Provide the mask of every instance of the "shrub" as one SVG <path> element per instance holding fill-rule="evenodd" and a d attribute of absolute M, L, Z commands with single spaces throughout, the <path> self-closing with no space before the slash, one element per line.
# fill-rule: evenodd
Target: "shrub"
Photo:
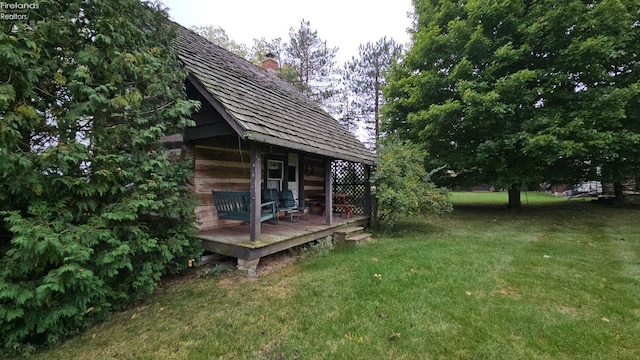
<path fill-rule="evenodd" d="M 372 177 L 374 188 L 373 193 L 377 200 L 377 220 L 379 224 L 393 226 L 398 216 L 403 216 L 419 214 L 441 214 L 452 211 L 452 207 L 446 190 L 438 187 L 429 179 L 431 174 L 426 171 L 424 166 L 425 152 L 416 145 L 408 141 L 403 142 L 392 137 L 384 139 L 378 155 L 378 162 Z"/>
<path fill-rule="evenodd" d="M 150 293 L 163 274 L 178 272 L 202 251 L 195 237 L 194 214 L 195 201 L 187 183 L 190 176 L 188 160 L 168 156 L 160 141 L 161 136 L 180 132 L 193 122 L 187 118 L 196 104 L 186 100 L 184 85 L 186 74 L 179 66 L 173 44 L 176 33 L 163 11 L 152 4 L 131 0 L 87 2 L 77 0 L 64 2 L 52 1 L 28 16 L 33 19 L 45 19 L 32 25 L 16 24 L 15 31 L 0 34 L 0 78 L 4 81 L 0 89 L 0 235 L 0 353 L 27 352 L 35 347 L 55 343 L 102 319 L 113 310 Z"/>

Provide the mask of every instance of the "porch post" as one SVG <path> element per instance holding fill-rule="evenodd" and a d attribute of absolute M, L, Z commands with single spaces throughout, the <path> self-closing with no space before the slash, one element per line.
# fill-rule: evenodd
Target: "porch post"
<path fill-rule="evenodd" d="M 332 160 L 329 158 L 325 158 L 324 168 L 325 176 L 325 203 L 326 225 L 333 225 L 332 206 L 333 195 L 332 180 L 332 167 L 331 169 Z"/>
<path fill-rule="evenodd" d="M 251 213 L 250 216 L 250 241 L 257 241 L 261 235 L 261 187 L 262 164 L 261 153 L 261 147 L 259 143 L 251 142 L 251 153 L 250 157 L 251 161 L 250 184 L 250 198 L 251 203 L 250 208 Z"/>
<path fill-rule="evenodd" d="M 304 182 L 305 176 L 304 170 L 305 166 L 305 158 L 303 154 L 299 152 L 298 163 L 298 195 L 297 195 L 299 200 L 298 204 L 301 206 L 308 206 L 308 204 L 304 201 L 305 197 L 305 190 L 304 192 L 305 180 Z"/>
<path fill-rule="evenodd" d="M 364 198 L 365 196 L 364 203 L 364 210 L 365 214 L 370 218 L 372 217 L 372 208 L 371 185 L 371 179 L 370 181 L 372 167 L 369 165 L 365 165 L 365 177 L 366 177 L 365 181 Z"/>

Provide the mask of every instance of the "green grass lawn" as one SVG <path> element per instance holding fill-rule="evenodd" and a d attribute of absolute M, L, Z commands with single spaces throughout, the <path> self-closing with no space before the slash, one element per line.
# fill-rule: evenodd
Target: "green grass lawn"
<path fill-rule="evenodd" d="M 479 192 L 451 192 L 451 199 L 454 204 L 461 205 L 483 205 L 500 206 L 508 204 L 508 192 L 504 191 L 496 192 Z M 554 204 L 568 201 L 567 199 L 561 196 L 555 196 L 538 192 L 521 192 L 521 201 L 523 206 L 536 206 L 541 205 Z M 576 201 L 591 200 L 590 198 L 575 198 L 570 201 Z"/>
<path fill-rule="evenodd" d="M 193 278 L 163 286 L 143 304 L 113 316 L 111 320 L 93 328 L 55 348 L 35 354 L 35 359 L 639 359 L 640 351 L 640 209 L 609 207 L 589 202 L 574 202 L 530 194 L 536 204 L 514 212 L 487 203 L 506 203 L 505 193 L 454 193 L 455 212 L 442 218 L 406 219 L 392 235 L 380 235 L 374 240 L 354 247 L 334 249 L 326 256 L 308 256 L 284 266 L 263 270 L 260 278 L 253 281 L 235 274 L 204 278 Z M 482 196 L 492 197 L 490 201 L 482 201 Z"/>

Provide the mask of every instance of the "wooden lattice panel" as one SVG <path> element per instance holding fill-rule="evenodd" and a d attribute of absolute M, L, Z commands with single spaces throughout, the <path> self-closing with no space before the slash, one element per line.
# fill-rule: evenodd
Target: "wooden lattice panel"
<path fill-rule="evenodd" d="M 352 195 L 350 202 L 355 205 L 354 214 L 366 214 L 369 207 L 370 209 L 369 188 L 369 170 L 366 165 L 359 163 L 344 161 L 334 161 L 332 164 L 333 193 L 342 193 Z"/>

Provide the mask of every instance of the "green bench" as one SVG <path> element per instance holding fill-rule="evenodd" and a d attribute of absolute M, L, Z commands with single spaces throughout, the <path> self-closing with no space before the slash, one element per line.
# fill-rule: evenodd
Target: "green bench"
<path fill-rule="evenodd" d="M 236 220 L 246 222 L 250 222 L 251 215 L 250 208 L 251 200 L 249 191 L 220 191 L 212 190 L 213 197 L 219 220 Z M 261 209 L 260 214 L 260 221 L 263 222 L 270 219 L 275 219 L 277 223 L 276 210 L 276 204 L 273 200 L 260 204 Z"/>

